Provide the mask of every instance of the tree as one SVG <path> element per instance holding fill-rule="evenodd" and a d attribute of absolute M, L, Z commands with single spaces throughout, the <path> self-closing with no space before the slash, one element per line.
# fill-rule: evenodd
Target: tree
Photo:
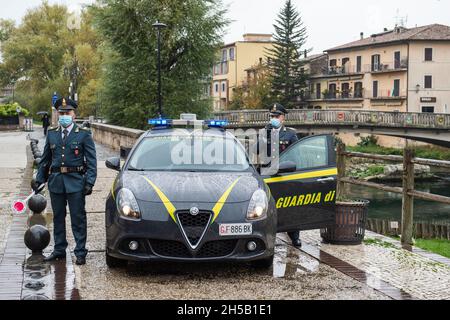
<path fill-rule="evenodd" d="M 291 108 L 295 107 L 301 90 L 306 87 L 307 75 L 301 71 L 304 64 L 301 60 L 302 48 L 305 45 L 307 37 L 307 31 L 297 10 L 292 4 L 291 0 L 287 0 L 284 6 L 280 12 L 274 26 L 275 30 L 274 39 L 275 43 L 273 49 L 267 49 L 268 63 L 271 74 L 272 96 L 286 107 Z"/>
<path fill-rule="evenodd" d="M 274 102 L 271 96 L 271 80 L 268 68 L 264 65 L 259 65 L 248 70 L 251 74 L 251 75 L 246 83 L 236 89 L 233 95 L 233 101 L 229 108 L 233 110 L 252 109 L 259 109 L 267 107 Z"/>
<path fill-rule="evenodd" d="M 29 10 L 17 28 L 13 28 L 7 23 L 0 23 L 0 35 L 3 40 L 1 50 L 3 62 L 0 66 L 0 82 L 16 81 L 16 100 L 22 105 L 29 108 L 33 113 L 42 110 L 50 110 L 51 97 L 55 91 L 64 96 L 68 95 L 68 89 L 71 79 L 64 74 L 64 70 L 76 56 L 79 61 L 80 70 L 78 91 L 82 93 L 84 87 L 90 84 L 88 91 L 92 90 L 92 80 L 99 79 L 101 75 L 101 55 L 100 50 L 101 42 L 91 23 L 92 17 L 87 9 L 81 15 L 80 29 L 72 29 L 68 27 L 67 19 L 69 15 L 66 7 L 61 5 L 50 5 L 44 1 L 39 7 Z M 85 100 L 83 94 L 80 94 L 79 112 L 81 116 L 88 116 L 91 106 L 85 107 L 84 102 L 91 104 L 95 102 Z"/>
<path fill-rule="evenodd" d="M 104 89 L 102 93 L 107 116 L 112 123 L 139 128 L 145 128 L 148 118 L 157 116 L 157 78 L 156 57 L 157 33 L 152 25 L 157 21 L 167 24 L 168 28 L 163 30 L 161 52 L 162 59 L 163 99 L 163 112 L 165 116 L 176 117 L 183 112 L 192 112 L 204 116 L 209 113 L 211 102 L 203 97 L 203 80 L 211 71 L 216 52 L 219 47 L 223 31 L 228 22 L 224 17 L 225 11 L 220 0 L 141 0 L 137 1 L 101 0 L 95 8 L 96 24 L 107 44 L 104 62 L 105 72 L 103 77 Z"/>

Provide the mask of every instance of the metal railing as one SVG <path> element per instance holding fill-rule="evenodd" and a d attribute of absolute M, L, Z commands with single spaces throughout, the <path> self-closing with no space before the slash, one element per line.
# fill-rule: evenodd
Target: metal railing
<path fill-rule="evenodd" d="M 289 110 L 289 114 L 286 117 L 286 126 L 304 125 L 352 125 L 378 127 L 405 128 L 436 129 L 450 129 L 450 114 L 414 113 L 390 112 L 367 111 L 347 110 Z M 254 126 L 259 127 L 267 125 L 269 114 L 267 110 L 244 110 L 242 111 L 227 111 L 214 113 L 214 118 L 228 120 L 230 127 L 250 127 Z"/>
<path fill-rule="evenodd" d="M 379 63 L 365 65 L 364 67 L 364 71 L 367 72 L 375 73 L 390 72 L 395 71 L 406 70 L 408 67 L 408 59 L 406 58 L 402 58 L 402 59 L 395 61 Z"/>

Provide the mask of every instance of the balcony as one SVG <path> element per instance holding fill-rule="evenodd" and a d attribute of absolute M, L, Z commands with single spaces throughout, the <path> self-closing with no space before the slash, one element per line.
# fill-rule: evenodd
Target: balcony
<path fill-rule="evenodd" d="M 346 101 L 351 102 L 364 100 L 364 92 L 362 91 L 359 91 L 355 92 L 329 92 L 321 93 L 319 98 L 316 93 L 306 93 L 303 97 L 302 101 L 327 101 L 331 102 L 336 101 L 341 101 L 339 102 Z"/>
<path fill-rule="evenodd" d="M 404 58 L 398 61 L 382 63 L 377 64 L 377 63 L 369 65 L 365 65 L 365 66 L 364 70 L 369 73 L 376 74 L 407 71 L 408 69 L 408 58 Z"/>
<path fill-rule="evenodd" d="M 348 63 L 343 66 L 335 66 L 325 67 L 320 73 L 320 74 L 315 75 L 311 75 L 311 78 L 322 78 L 337 77 L 344 76 L 357 75 L 361 75 L 363 74 L 362 69 Z"/>
<path fill-rule="evenodd" d="M 373 100 L 400 100 L 406 100 L 407 98 L 407 93 L 406 91 L 402 91 L 390 90 L 378 90 L 377 94 L 375 96 L 373 92 L 372 91 L 370 99 Z"/>

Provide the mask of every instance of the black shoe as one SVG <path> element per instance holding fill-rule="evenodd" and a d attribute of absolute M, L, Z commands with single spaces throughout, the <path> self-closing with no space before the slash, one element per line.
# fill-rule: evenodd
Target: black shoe
<path fill-rule="evenodd" d="M 302 247 L 302 243 L 300 239 L 294 239 L 296 240 L 292 240 L 292 244 L 293 246 L 298 248 Z"/>
<path fill-rule="evenodd" d="M 64 260 L 66 259 L 66 255 L 64 254 L 57 254 L 53 252 L 52 254 L 47 257 L 46 256 L 43 260 L 44 262 L 48 262 L 60 260 Z"/>
<path fill-rule="evenodd" d="M 86 258 L 84 257 L 80 257 L 82 256 L 76 258 L 76 265 L 85 265 L 86 263 Z"/>

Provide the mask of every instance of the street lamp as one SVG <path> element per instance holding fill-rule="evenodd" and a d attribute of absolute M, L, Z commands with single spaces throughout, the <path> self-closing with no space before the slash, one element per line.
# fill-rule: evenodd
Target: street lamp
<path fill-rule="evenodd" d="M 158 109 L 159 117 L 162 117 L 162 99 L 161 88 L 162 90 L 161 83 L 161 30 L 167 27 L 167 25 L 159 22 L 156 23 L 152 25 L 152 26 L 157 29 L 158 37 L 157 51 L 158 69 Z"/>

